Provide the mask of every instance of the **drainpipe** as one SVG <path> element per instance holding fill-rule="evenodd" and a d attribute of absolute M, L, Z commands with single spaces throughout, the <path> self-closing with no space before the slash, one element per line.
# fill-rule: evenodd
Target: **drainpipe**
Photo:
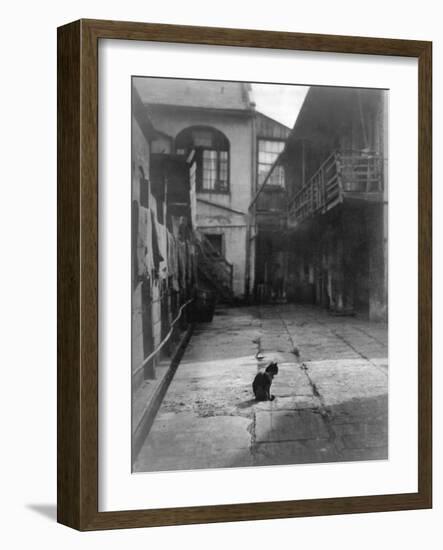
<path fill-rule="evenodd" d="M 251 225 L 255 223 L 255 205 L 253 210 L 248 209 L 246 212 L 246 250 L 245 273 L 245 298 L 247 302 L 249 302 L 250 296 L 250 285 L 251 279 L 250 274 L 252 261 L 251 260 L 251 253 L 252 249 L 251 238 Z M 251 197 L 253 197 L 255 192 L 256 172 L 256 118 L 254 113 L 251 119 L 251 193 Z"/>

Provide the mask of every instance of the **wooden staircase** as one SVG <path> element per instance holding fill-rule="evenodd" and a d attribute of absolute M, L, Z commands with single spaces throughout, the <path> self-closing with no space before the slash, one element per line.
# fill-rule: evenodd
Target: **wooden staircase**
<path fill-rule="evenodd" d="M 231 304 L 234 300 L 233 289 L 233 267 L 231 263 L 217 251 L 208 239 L 201 233 L 197 231 L 197 238 L 196 242 L 197 246 L 198 276 L 200 285 L 207 287 L 216 292 L 219 301 Z"/>

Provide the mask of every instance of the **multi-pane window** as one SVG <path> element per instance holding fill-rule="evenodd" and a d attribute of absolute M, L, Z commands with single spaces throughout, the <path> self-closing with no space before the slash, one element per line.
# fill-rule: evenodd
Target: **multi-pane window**
<path fill-rule="evenodd" d="M 213 150 L 203 150 L 203 159 L 202 182 L 202 187 L 205 189 L 213 190 L 215 187 L 217 179 L 217 168 L 218 152 Z"/>
<path fill-rule="evenodd" d="M 219 179 L 221 186 L 227 190 L 228 184 L 228 152 L 226 151 L 219 151 Z"/>
<path fill-rule="evenodd" d="M 176 139 L 176 150 L 177 154 L 189 154 L 193 149 L 196 154 L 197 173 L 196 171 L 197 190 L 224 193 L 229 192 L 229 142 L 223 133 L 213 128 L 205 127 L 192 127 L 185 130 L 178 135 Z"/>
<path fill-rule="evenodd" d="M 264 140 L 260 139 L 258 143 L 258 184 L 261 185 L 267 176 L 272 166 L 277 158 L 283 150 L 285 145 L 285 141 L 269 140 Z M 274 169 L 267 182 L 267 185 L 274 185 L 283 187 L 285 183 L 284 178 L 284 171 L 283 167 L 278 165 Z"/>
<path fill-rule="evenodd" d="M 202 152 L 202 163 L 201 188 L 204 190 L 224 192 L 228 190 L 228 151 L 222 151 L 203 149 Z"/>

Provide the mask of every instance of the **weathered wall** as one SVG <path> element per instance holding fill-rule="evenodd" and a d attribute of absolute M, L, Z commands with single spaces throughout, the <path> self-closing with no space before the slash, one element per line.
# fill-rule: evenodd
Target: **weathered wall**
<path fill-rule="evenodd" d="M 133 276 L 136 280 L 132 296 L 132 371 L 136 370 L 145 359 L 161 341 L 160 282 L 152 278 L 152 211 L 155 224 L 157 219 L 157 210 L 158 204 L 151 192 L 150 185 L 150 144 L 141 129 L 136 118 L 133 118 L 132 131 L 132 201 L 137 201 L 138 213 L 133 210 L 132 216 L 138 215 L 138 228 L 135 249 L 131 252 L 136 254 L 137 258 L 133 268 Z M 141 186 L 143 176 L 149 188 L 149 209 L 140 205 Z M 142 293 L 142 277 L 148 277 L 151 282 L 149 296 Z M 144 377 L 143 371 L 139 371 L 132 384 L 138 385 Z M 154 376 L 155 361 L 153 361 L 149 375 Z M 151 333 L 149 339 L 145 333 L 148 329 Z M 159 241 L 160 247 L 164 240 L 160 238 Z M 147 322 L 152 325 L 147 327 Z M 158 231 L 160 237 L 162 232 Z"/>
<path fill-rule="evenodd" d="M 136 388 L 145 377 L 155 377 L 155 367 L 160 357 L 155 357 L 145 368 L 140 370 L 141 364 L 159 345 L 168 331 L 179 304 L 187 298 L 189 290 L 193 283 L 191 274 L 192 268 L 192 244 L 185 242 L 185 237 L 173 234 L 173 221 L 167 217 L 163 179 L 152 176 L 153 160 L 150 141 L 154 136 L 147 137 L 134 116 L 132 127 L 132 221 L 133 225 L 132 260 L 132 357 L 133 387 Z M 183 182 L 188 191 L 187 202 L 189 202 L 189 182 Z M 168 159 L 171 167 L 175 159 Z M 171 227 L 169 232 L 167 225 L 169 219 Z"/>
<path fill-rule="evenodd" d="M 363 196 L 356 202 L 345 198 L 343 204 L 324 214 L 317 214 L 310 221 L 306 220 L 293 234 L 291 252 L 288 295 L 295 300 L 311 300 L 335 311 L 344 313 L 356 311 L 368 316 L 372 320 L 387 320 L 388 206 L 387 92 L 383 91 L 343 89 L 313 88 L 309 93 L 289 142 L 289 153 L 286 159 L 286 169 L 293 194 L 305 183 L 334 150 L 367 150 L 383 155 L 384 167 L 383 179 L 384 197 L 376 203 L 368 200 Z"/>
<path fill-rule="evenodd" d="M 141 264 L 143 260 L 140 254 L 147 245 L 147 233 L 144 229 L 143 222 L 146 221 L 147 209 L 140 207 L 140 181 L 143 173 L 148 179 L 150 167 L 149 163 L 150 153 L 150 146 L 139 125 L 135 117 L 132 118 L 132 168 L 131 172 L 132 192 L 132 201 L 137 201 L 138 215 L 139 221 L 137 234 L 137 255 L 136 268 L 139 273 L 142 269 Z M 133 284 L 132 299 L 132 370 L 136 369 L 139 364 L 143 361 L 144 357 L 143 327 L 142 314 L 143 304 L 142 304 L 141 281 L 134 286 Z M 137 386 L 141 381 L 143 373 L 141 373 L 134 382 Z M 133 273 L 132 278 L 137 275 Z M 134 209 L 132 214 L 134 217 Z"/>
<path fill-rule="evenodd" d="M 372 204 L 371 205 L 347 206 L 340 207 L 321 219 L 314 220 L 301 232 L 293 234 L 289 241 L 289 260 L 286 287 L 288 299 L 298 302 L 314 303 L 338 313 L 349 313 L 356 312 L 375 321 L 384 321 L 387 317 L 387 306 L 385 282 L 383 204 Z"/>
<path fill-rule="evenodd" d="M 243 215 L 234 213 L 226 210 L 203 203 L 198 202 L 197 227 L 205 234 L 215 234 L 222 235 L 223 243 L 223 252 L 226 258 L 233 266 L 233 291 L 236 296 L 242 296 L 244 293 L 246 261 L 246 233 L 247 229 Z"/>
<path fill-rule="evenodd" d="M 222 132 L 228 139 L 230 143 L 230 194 L 210 193 L 198 193 L 204 198 L 235 209 L 245 211 L 249 205 L 252 191 L 252 169 L 251 158 L 252 154 L 251 131 L 251 118 L 244 115 L 233 115 L 223 112 L 195 110 L 176 109 L 169 111 L 165 108 L 158 111 L 151 109 L 151 118 L 154 125 L 157 129 L 174 138 L 183 130 L 191 126 L 199 125 L 212 127 Z"/>

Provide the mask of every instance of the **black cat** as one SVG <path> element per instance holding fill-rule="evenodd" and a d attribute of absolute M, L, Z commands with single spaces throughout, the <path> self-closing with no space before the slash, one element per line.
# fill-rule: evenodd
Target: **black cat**
<path fill-rule="evenodd" d="M 259 372 L 255 377 L 252 386 L 255 397 L 257 401 L 270 401 L 274 400 L 274 396 L 270 394 L 270 389 L 274 376 L 278 374 L 278 366 L 276 362 L 270 362 L 266 368 L 264 372 Z"/>

